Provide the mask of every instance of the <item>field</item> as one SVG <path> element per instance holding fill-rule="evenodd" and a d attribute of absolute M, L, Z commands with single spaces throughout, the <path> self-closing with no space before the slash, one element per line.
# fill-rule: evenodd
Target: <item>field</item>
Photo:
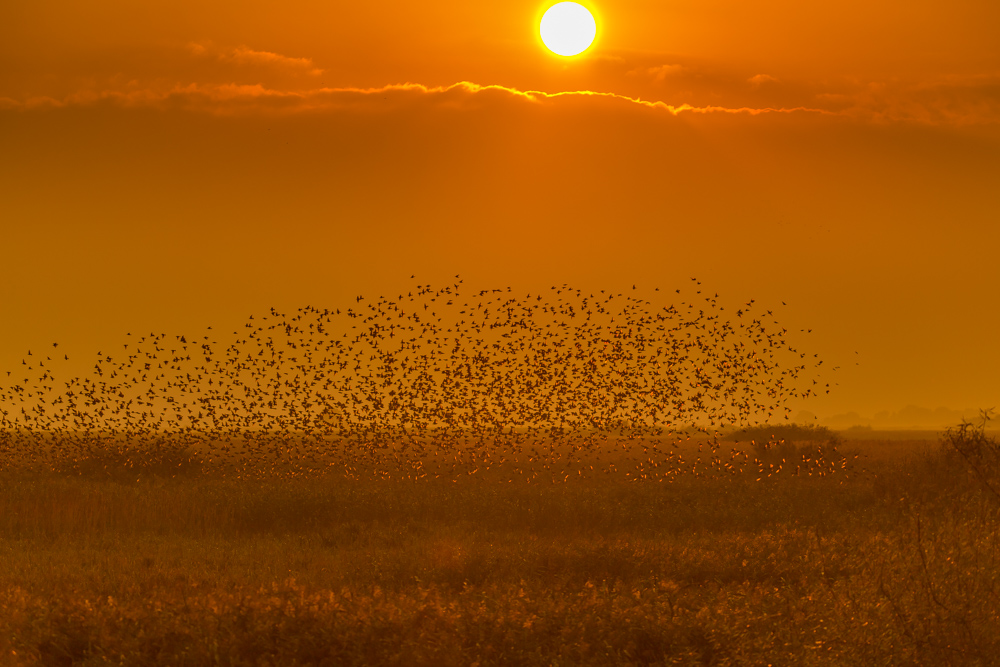
<path fill-rule="evenodd" d="M 113 481 L 89 475 L 4 473 L 0 495 L 0 664 L 21 665 L 349 665 L 353 664 L 518 665 L 637 664 L 748 665 L 906 665 L 995 664 L 1000 644 L 1000 548 L 997 498 L 985 479 L 939 441 L 887 438 L 841 442 L 840 451 L 859 454 L 851 468 L 827 475 L 678 476 L 674 482 L 627 483 L 620 475 L 595 476 L 545 484 L 507 482 L 498 476 L 462 476 L 456 481 L 350 481 L 333 477 L 247 481 L 192 474 Z"/>

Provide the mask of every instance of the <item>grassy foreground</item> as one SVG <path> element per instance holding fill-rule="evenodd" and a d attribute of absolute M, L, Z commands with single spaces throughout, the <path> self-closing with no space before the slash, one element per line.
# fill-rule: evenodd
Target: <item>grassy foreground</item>
<path fill-rule="evenodd" d="M 256 482 L 205 478 L 157 479 L 126 484 L 56 475 L 4 474 L 0 487 L 0 665 L 354 665 L 520 665 L 641 664 L 744 665 L 988 665 L 1000 661 L 1000 502 L 966 466 L 925 442 L 858 442 L 864 474 L 797 477 L 707 479 L 679 478 L 676 482 L 627 484 L 617 479 L 588 479 L 553 485 L 525 485 L 469 478 L 456 483 L 361 482 L 332 479 Z"/>

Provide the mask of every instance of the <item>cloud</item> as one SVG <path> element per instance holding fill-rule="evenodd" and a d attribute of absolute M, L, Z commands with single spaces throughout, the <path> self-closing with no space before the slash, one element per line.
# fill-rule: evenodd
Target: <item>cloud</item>
<path fill-rule="evenodd" d="M 428 86 L 416 83 L 395 84 L 371 88 L 335 88 L 327 87 L 297 91 L 283 91 L 266 87 L 260 84 L 227 84 L 217 85 L 191 84 L 163 89 L 85 91 L 59 99 L 48 97 L 29 98 L 22 102 L 13 101 L 12 107 L 26 110 L 45 107 L 60 107 L 108 104 L 126 107 L 160 107 L 221 114 L 262 113 L 293 113 L 353 109 L 386 109 L 420 99 L 443 107 L 460 108 L 479 98 L 497 96 L 538 104 L 570 99 L 603 99 L 665 112 L 674 116 L 687 113 L 702 114 L 718 113 L 752 115 L 776 113 L 830 113 L 820 108 L 728 107 L 719 105 L 697 106 L 686 104 L 674 105 L 608 92 L 584 90 L 553 92 L 520 89 L 499 85 L 484 85 L 463 81 L 445 86 Z"/>
<path fill-rule="evenodd" d="M 272 52 L 255 50 L 245 46 L 223 49 L 218 48 L 208 41 L 203 43 L 189 43 L 186 48 L 193 55 L 197 57 L 213 57 L 222 62 L 243 66 L 262 66 L 274 68 L 317 76 L 322 74 L 324 70 L 316 67 L 311 58 L 301 57 L 291 57 Z"/>
<path fill-rule="evenodd" d="M 786 82 L 773 93 L 764 85 L 756 95 L 768 94 L 766 101 L 740 94 L 738 79 L 734 79 L 732 88 L 701 97 L 712 103 L 684 103 L 685 97 L 675 90 L 671 102 L 605 91 L 579 90 L 553 92 L 463 81 L 448 85 L 432 86 L 411 82 L 366 88 L 350 87 L 292 87 L 294 80 L 262 83 L 144 83 L 131 79 L 125 83 L 79 91 L 62 97 L 42 96 L 21 98 L 0 97 L 0 110 L 21 110 L 96 105 L 161 108 L 224 115 L 311 113 L 342 110 L 378 112 L 419 104 L 426 108 L 472 109 L 504 100 L 532 104 L 556 104 L 571 100 L 603 100 L 613 104 L 641 107 L 670 115 L 697 114 L 757 115 L 794 114 L 837 116 L 864 122 L 961 126 L 974 125 L 1000 125 L 1000 74 L 909 83 L 841 81 L 836 87 Z M 248 49 L 213 50 L 210 44 L 189 45 L 190 52 L 230 62 L 240 58 L 247 63 L 306 71 L 313 61 Z M 666 65 L 642 70 L 648 74 L 681 71 L 682 66 Z M 749 82 L 776 80 L 768 75 L 754 75 Z"/>
<path fill-rule="evenodd" d="M 270 52 L 253 50 L 246 47 L 239 47 L 224 56 L 233 62 L 240 64 L 264 64 L 302 70 L 312 75 L 322 74 L 323 70 L 315 67 L 311 59 L 307 58 L 293 58 Z"/>
<path fill-rule="evenodd" d="M 767 74 L 758 74 L 749 78 L 748 81 L 755 86 L 759 86 L 766 83 L 774 82 L 778 82 L 777 78 Z"/>
<path fill-rule="evenodd" d="M 203 56 L 208 54 L 211 46 L 211 43 L 195 43 L 193 42 L 186 45 L 186 49 L 192 54 L 196 56 Z"/>
<path fill-rule="evenodd" d="M 0 90 L 0 111 L 95 105 L 162 108 L 216 114 L 309 113 L 352 109 L 379 113 L 405 105 L 421 105 L 426 108 L 472 109 L 498 103 L 560 104 L 570 100 L 587 100 L 647 108 L 673 116 L 684 114 L 770 115 L 791 113 L 842 117 L 862 122 L 957 126 L 1000 125 L 1000 72 L 924 80 L 863 81 L 854 79 L 796 80 L 760 72 L 737 71 L 706 63 L 678 63 L 670 56 L 651 54 L 627 66 L 596 68 L 586 85 L 602 88 L 554 92 L 466 81 L 436 86 L 410 82 L 365 88 L 317 86 L 315 77 L 325 72 L 310 57 L 295 57 L 244 45 L 235 47 L 204 41 L 178 45 L 164 54 L 157 68 L 143 70 L 143 64 L 157 60 L 149 53 L 131 59 L 120 53 L 114 69 L 65 80 L 34 95 L 16 96 Z M 123 63 L 138 63 L 138 69 L 124 71 L 118 68 Z"/>
<path fill-rule="evenodd" d="M 642 75 L 651 77 L 654 81 L 661 82 L 669 76 L 674 76 L 687 70 L 684 66 L 677 64 L 665 64 L 658 66 L 635 69 L 626 73 L 631 76 Z"/>
<path fill-rule="evenodd" d="M 877 122 L 908 122 L 929 125 L 943 125 L 962 126 L 1000 123 L 1000 73 L 971 76 L 951 77 L 917 82 L 889 81 L 858 82 L 847 85 L 839 91 L 820 92 L 814 96 L 821 106 L 835 110 L 840 115 Z"/>

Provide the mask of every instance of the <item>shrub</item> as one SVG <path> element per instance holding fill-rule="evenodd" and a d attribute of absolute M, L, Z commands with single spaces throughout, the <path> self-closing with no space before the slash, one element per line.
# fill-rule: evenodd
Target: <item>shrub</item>
<path fill-rule="evenodd" d="M 794 424 L 763 425 L 741 429 L 729 434 L 729 438 L 737 442 L 744 442 L 749 441 L 759 457 L 791 457 L 800 451 L 794 443 L 827 444 L 834 448 L 841 443 L 837 433 L 826 427 L 818 427 L 814 425 L 802 425 Z"/>
<path fill-rule="evenodd" d="M 962 460 L 983 486 L 1000 500 L 1000 441 L 995 437 L 986 435 L 986 426 L 993 417 L 993 408 L 980 410 L 980 420 L 978 424 L 964 420 L 956 427 L 947 428 L 942 443 L 947 457 Z"/>

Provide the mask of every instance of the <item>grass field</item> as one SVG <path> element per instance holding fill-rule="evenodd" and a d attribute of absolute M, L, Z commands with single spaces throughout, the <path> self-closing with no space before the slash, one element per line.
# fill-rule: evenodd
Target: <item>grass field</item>
<path fill-rule="evenodd" d="M 82 476 L 6 472 L 0 490 L 0 665 L 130 665 L 477 665 L 678 664 L 707 665 L 996 665 L 1000 651 L 1000 502 L 961 459 L 949 457 L 937 441 L 884 438 L 843 442 L 840 450 L 860 454 L 852 470 L 824 476 L 737 475 L 712 479 L 687 475 L 670 482 L 627 483 L 619 476 L 589 477 L 557 484 L 509 483 L 496 476 L 443 481 L 349 481 L 338 478 L 243 481 L 196 475 L 117 482 Z"/>

